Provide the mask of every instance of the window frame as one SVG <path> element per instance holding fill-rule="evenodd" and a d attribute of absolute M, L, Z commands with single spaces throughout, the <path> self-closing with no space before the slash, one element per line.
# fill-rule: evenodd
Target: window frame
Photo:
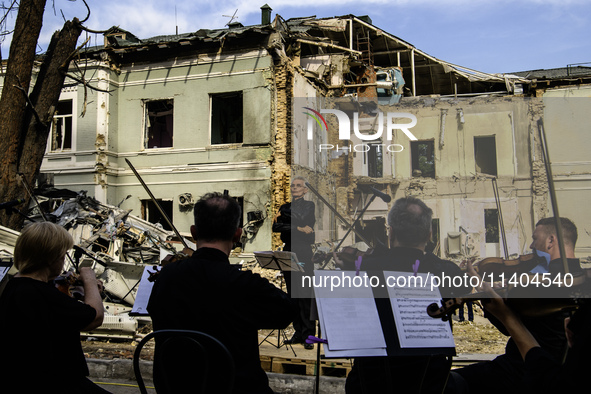
<path fill-rule="evenodd" d="M 150 223 L 155 224 L 160 223 L 165 231 L 169 231 L 173 230 L 166 221 L 158 208 L 152 199 L 141 199 L 140 204 L 141 218 L 146 221 Z M 157 198 L 156 200 L 162 209 L 166 214 L 169 218 L 174 225 L 174 204 L 172 199 L 161 199 Z M 150 217 L 154 219 L 158 218 L 159 220 L 150 221 Z"/>
<path fill-rule="evenodd" d="M 379 142 L 373 142 L 368 144 L 369 148 L 364 154 L 365 165 L 366 165 L 367 176 L 374 178 L 382 178 L 384 175 L 384 146 L 382 142 L 378 141 Z"/>
<path fill-rule="evenodd" d="M 494 208 L 492 209 L 484 209 L 484 225 L 485 243 L 490 244 L 499 244 L 501 241 L 501 233 L 500 228 L 499 213 L 498 209 Z M 490 223 L 486 218 L 491 218 L 496 215 L 496 224 Z M 494 238 L 493 240 L 489 240 L 492 235 Z M 494 230 L 494 234 L 490 233 Z"/>
<path fill-rule="evenodd" d="M 435 143 L 435 142 L 432 138 L 429 140 L 424 140 L 410 141 L 410 147 L 411 155 L 410 153 L 411 167 L 411 177 L 415 177 L 413 174 L 415 170 L 420 170 L 420 162 L 419 162 L 421 155 L 418 154 L 419 144 L 427 144 L 431 145 L 432 157 L 432 175 L 427 175 L 421 171 L 421 177 L 426 178 L 430 178 L 435 179 L 437 174 L 436 169 Z M 415 155 L 417 156 L 415 161 Z"/>
<path fill-rule="evenodd" d="M 71 113 L 61 115 L 56 111 L 53 117 L 51 126 L 47 142 L 46 153 L 51 154 L 57 154 L 71 152 L 76 152 L 77 117 L 73 115 L 77 113 L 76 92 L 69 92 L 67 93 L 62 93 L 58 101 L 58 107 L 61 102 L 71 101 Z M 70 148 L 63 148 L 63 144 L 65 140 L 62 140 L 62 147 L 59 149 L 54 149 L 53 147 L 55 127 L 59 119 L 71 119 L 70 142 Z"/>
<path fill-rule="evenodd" d="M 474 158 L 475 168 L 474 166 L 476 172 L 490 175 L 494 176 L 498 176 L 498 166 L 496 140 L 496 135 L 487 135 L 485 136 L 474 136 L 473 141 L 474 139 Z M 485 151 L 490 151 L 491 146 L 485 147 L 481 144 L 477 143 L 477 141 L 484 141 L 486 140 L 491 141 L 494 146 L 494 174 L 488 172 L 482 171 L 482 167 L 478 167 L 479 159 L 477 161 L 478 147 Z M 488 163 L 490 168 L 493 168 L 492 163 Z M 486 167 L 485 170 L 489 170 Z M 487 157 L 492 157 L 491 155 Z"/>
<path fill-rule="evenodd" d="M 174 147 L 174 109 L 175 107 L 174 102 L 174 98 L 170 97 L 165 98 L 147 99 L 142 99 L 143 115 L 143 123 L 142 127 L 143 133 L 143 150 L 164 149 L 170 149 Z M 149 104 L 157 102 L 163 102 L 165 101 L 173 107 L 169 110 L 173 113 L 160 116 L 163 117 L 171 116 L 170 135 L 170 146 L 154 146 L 150 147 L 150 133 L 151 123 L 149 119 Z"/>
<path fill-rule="evenodd" d="M 209 94 L 210 109 L 209 118 L 209 129 L 210 145 L 214 146 L 233 144 L 244 144 L 244 97 L 244 91 L 240 90 L 236 91 L 232 91 L 212 93 Z M 239 96 L 241 104 L 240 113 L 240 121 L 235 123 L 240 125 L 239 131 L 240 135 L 240 141 L 224 141 L 221 134 L 219 138 L 221 142 L 214 142 L 214 134 L 216 125 L 216 121 L 214 118 L 216 112 L 217 112 L 215 107 L 217 99 L 229 98 L 233 96 Z"/>

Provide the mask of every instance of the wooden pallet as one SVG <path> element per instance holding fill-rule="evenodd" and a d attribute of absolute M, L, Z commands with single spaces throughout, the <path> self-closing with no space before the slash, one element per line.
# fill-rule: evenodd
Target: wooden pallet
<path fill-rule="evenodd" d="M 261 365 L 264 371 L 277 373 L 315 376 L 316 370 L 316 359 L 287 358 L 274 356 L 260 355 Z M 346 377 L 350 371 L 352 366 L 352 360 L 344 359 L 320 359 L 320 376 L 342 377 Z M 490 357 L 483 357 L 482 359 L 474 358 L 470 359 L 454 358 L 452 365 L 452 369 L 458 368 L 479 362 L 490 360 Z"/>
<path fill-rule="evenodd" d="M 316 360 L 293 358 L 288 358 L 261 356 L 261 365 L 264 370 L 268 372 L 303 375 L 311 376 L 315 376 L 316 372 Z M 320 360 L 320 376 L 346 377 L 352 366 L 351 361 L 347 360 Z"/>

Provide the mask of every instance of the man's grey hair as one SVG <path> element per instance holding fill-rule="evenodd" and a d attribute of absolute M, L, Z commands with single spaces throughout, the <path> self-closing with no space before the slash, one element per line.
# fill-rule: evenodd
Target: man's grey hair
<path fill-rule="evenodd" d="M 388 224 L 392 230 L 391 238 L 397 240 L 399 244 L 403 246 L 416 247 L 427 243 L 430 239 L 433 211 L 424 202 L 417 198 L 413 197 L 406 197 L 396 200 L 388 215 Z"/>

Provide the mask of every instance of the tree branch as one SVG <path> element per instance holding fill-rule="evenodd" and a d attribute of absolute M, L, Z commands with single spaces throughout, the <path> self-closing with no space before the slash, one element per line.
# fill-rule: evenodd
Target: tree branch
<path fill-rule="evenodd" d="M 88 82 L 83 79 L 78 78 L 66 72 L 65 76 L 79 83 L 84 85 L 84 86 L 89 88 L 92 90 L 99 92 L 108 93 L 110 94 L 111 92 L 110 90 L 106 90 L 92 86 Z"/>
<path fill-rule="evenodd" d="M 80 25 L 81 24 L 85 22 L 89 19 L 91 11 L 86 1 L 87 0 L 82 0 L 87 9 L 87 14 L 86 18 L 80 21 Z"/>
<path fill-rule="evenodd" d="M 16 88 L 22 92 L 34 115 L 36 120 L 39 124 L 44 125 L 45 123 L 41 121 L 40 117 L 36 110 L 28 95 L 26 90 L 21 86 L 17 85 L 12 86 Z M 20 80 L 19 78 L 19 82 L 20 84 Z"/>
<path fill-rule="evenodd" d="M 86 31 L 90 33 L 99 34 L 103 34 L 107 32 L 109 30 L 95 30 L 88 28 L 84 26 L 80 26 L 82 30 Z"/>

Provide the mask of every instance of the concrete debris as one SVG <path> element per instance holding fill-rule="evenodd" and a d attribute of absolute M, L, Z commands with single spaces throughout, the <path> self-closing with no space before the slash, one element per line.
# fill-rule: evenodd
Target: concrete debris
<path fill-rule="evenodd" d="M 139 282 L 146 266 L 160 265 L 164 258 L 171 255 L 177 256 L 183 247 L 182 243 L 174 240 L 175 232 L 164 230 L 160 224 L 154 224 L 132 215 L 131 211 L 101 203 L 92 197 L 87 196 L 85 191 L 77 193 L 66 190 L 41 190 L 37 196 L 40 205 L 31 209 L 28 216 L 35 221 L 44 220 L 39 209 L 43 209 L 46 218 L 66 228 L 73 238 L 75 246 L 67 255 L 65 269 L 73 271 L 78 267 L 88 266 L 93 268 L 104 287 L 105 318 L 102 326 L 90 333 L 82 333 L 89 336 L 131 338 L 135 337 L 138 328 L 150 322 L 148 317 L 130 316 Z M 0 249 L 4 255 L 11 256 L 18 233 L 5 228 L 0 228 Z M 13 267 L 8 275 L 14 275 L 18 271 Z"/>

